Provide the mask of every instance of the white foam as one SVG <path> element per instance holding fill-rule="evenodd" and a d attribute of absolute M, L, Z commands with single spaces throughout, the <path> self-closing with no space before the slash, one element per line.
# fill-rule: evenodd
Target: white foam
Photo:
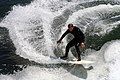
<path fill-rule="evenodd" d="M 49 59 L 43 57 L 45 57 L 44 55 L 50 56 L 49 55 L 55 56 L 54 55 L 52 49 L 52 44 L 53 46 L 51 39 L 50 31 L 51 27 L 51 25 L 50 25 L 52 20 L 54 16 L 50 11 L 46 9 L 42 9 L 42 8 L 38 6 L 40 5 L 30 4 L 32 5 L 24 6 L 14 6 L 13 9 L 7 17 L 6 15 L 6 18 L 1 22 L 1 26 L 7 27 L 9 29 L 10 33 L 10 35 L 17 49 L 16 54 L 18 54 L 23 57 L 25 58 L 29 58 L 30 60 L 34 60 L 38 62 L 38 61 L 43 62 L 43 58 L 49 61 Z M 33 30 L 37 27 L 38 27 L 42 28 L 37 31 L 36 29 L 37 33 L 39 33 L 42 29 L 43 31 L 43 35 L 37 36 L 35 34 L 35 30 Z M 39 42 L 35 42 L 35 39 L 33 42 L 29 40 L 33 39 L 31 38 L 36 39 L 37 39 L 37 41 Z M 40 37 L 43 36 L 45 37 L 41 40 L 38 39 Z M 38 50 L 35 49 L 38 48 Z"/>
<path fill-rule="evenodd" d="M 120 55 L 119 57 L 120 53 L 120 41 L 118 41 L 111 43 L 110 46 L 109 45 L 105 52 L 105 60 L 108 64 L 109 72 L 109 78 L 107 79 L 112 80 L 120 80 L 119 73 L 120 75 L 120 66 L 119 68 L 120 64 Z"/>
<path fill-rule="evenodd" d="M 97 6 L 96 6 L 83 9 L 73 13 L 73 15 L 69 17 L 69 20 L 68 18 L 67 25 L 69 23 L 73 23 L 77 26 L 82 26 L 80 24 L 81 20 L 85 20 L 83 19 L 88 18 L 92 20 L 88 23 L 86 20 L 86 23 L 88 24 L 84 25 L 84 31 L 83 29 L 84 33 L 88 27 L 93 27 L 93 26 L 90 26 L 91 23 L 93 23 L 94 27 L 94 34 L 99 34 L 97 35 L 102 34 L 104 34 L 112 30 L 112 29 L 117 27 L 118 26 L 114 23 L 117 23 L 117 25 L 119 21 L 111 23 L 105 24 L 107 23 L 103 20 L 100 19 L 103 18 L 105 15 L 106 17 L 106 14 L 110 15 L 111 14 L 112 15 L 114 13 L 120 12 L 120 6 L 118 5 L 114 5 L 114 6 L 109 4 L 107 5 L 103 5 L 105 4 Z M 99 30 L 100 27 L 101 29 L 99 33 L 95 33 L 99 31 L 95 31 L 98 30 Z"/>
<path fill-rule="evenodd" d="M 57 68 L 42 68 L 34 66 L 28 66 L 27 68 L 20 72 L 18 72 L 14 75 L 0 75 L 0 79 L 3 80 L 29 80 L 27 79 L 32 80 L 49 80 L 47 79 L 52 80 L 70 80 L 68 79 L 73 80 L 119 80 L 120 78 L 119 79 L 120 68 L 118 67 L 120 63 L 119 53 L 120 41 L 112 41 L 112 42 L 107 44 L 102 47 L 104 47 L 102 50 L 98 51 L 94 51 L 90 52 L 90 50 L 88 56 L 84 57 L 89 60 L 95 61 L 95 63 L 93 64 L 89 65 L 85 65 L 83 66 L 87 67 L 92 65 L 93 67 L 93 69 L 89 71 L 87 71 L 88 73 L 87 79 L 83 79 L 76 77 L 76 76 L 69 73 L 68 72 L 68 71 L 61 67 L 59 68 L 55 67 Z M 108 47 L 105 46 L 108 45 Z M 115 53 L 115 57 L 114 55 Z"/>
<path fill-rule="evenodd" d="M 120 60 L 119 56 L 120 52 L 120 47 L 119 49 L 120 45 L 120 41 L 119 40 L 117 41 L 112 41 L 108 43 L 106 43 L 100 51 L 95 52 L 91 52 L 91 54 L 89 51 L 89 54 L 86 58 L 86 59 L 94 61 L 96 61 L 95 64 L 91 65 L 93 66 L 93 70 L 89 71 L 88 72 L 88 78 L 85 80 L 119 80 L 120 78 L 119 79 L 120 70 L 120 66 L 119 68 L 120 64 Z M 87 68 L 88 66 L 87 64 L 87 66 L 85 65 Z"/>
<path fill-rule="evenodd" d="M 31 66 L 32 67 L 29 67 L 26 69 L 22 71 L 17 73 L 14 75 L 0 75 L 0 79 L 3 80 L 49 80 L 47 79 L 52 80 L 69 80 L 67 79 L 76 80 L 83 80 L 81 79 L 80 79 L 71 74 L 67 72 L 68 71 L 62 68 L 60 68 L 48 69 L 50 68 L 46 69 L 48 68 L 43 68 Z"/>

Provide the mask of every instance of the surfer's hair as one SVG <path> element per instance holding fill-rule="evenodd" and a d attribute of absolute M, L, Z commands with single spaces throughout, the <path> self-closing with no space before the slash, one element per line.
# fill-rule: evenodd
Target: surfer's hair
<path fill-rule="evenodd" d="M 71 22 L 69 25 L 68 23 L 68 28 L 73 27 L 73 24 Z"/>

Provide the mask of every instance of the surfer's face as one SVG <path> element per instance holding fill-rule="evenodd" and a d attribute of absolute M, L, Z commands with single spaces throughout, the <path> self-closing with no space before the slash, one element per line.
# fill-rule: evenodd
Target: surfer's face
<path fill-rule="evenodd" d="M 68 24 L 68 28 L 70 32 L 72 32 L 74 27 L 73 24 Z"/>
<path fill-rule="evenodd" d="M 71 25 L 69 27 L 70 32 L 72 32 L 74 27 Z"/>
<path fill-rule="evenodd" d="M 69 29 L 71 33 L 73 31 L 73 27 L 71 27 Z"/>

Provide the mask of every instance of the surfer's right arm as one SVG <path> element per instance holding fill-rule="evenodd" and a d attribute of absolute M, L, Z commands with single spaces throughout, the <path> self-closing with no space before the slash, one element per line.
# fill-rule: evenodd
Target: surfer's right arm
<path fill-rule="evenodd" d="M 57 42 L 57 43 L 61 43 L 62 39 L 69 33 L 69 29 L 66 30 L 66 31 Z"/>

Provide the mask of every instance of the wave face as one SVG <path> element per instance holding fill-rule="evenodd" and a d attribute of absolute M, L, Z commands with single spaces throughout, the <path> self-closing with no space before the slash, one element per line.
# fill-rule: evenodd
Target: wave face
<path fill-rule="evenodd" d="M 117 72 L 111 67 L 113 66 L 117 67 L 117 66 L 119 59 L 118 57 L 117 60 L 115 55 L 112 59 L 110 55 L 108 54 L 114 55 L 114 51 L 118 56 L 119 52 L 119 47 L 116 47 L 120 45 L 119 41 L 120 37 L 119 33 L 120 27 L 119 23 L 120 19 L 120 1 L 118 0 L 109 0 L 111 1 L 103 0 L 50 0 L 35 0 L 30 3 L 31 4 L 20 6 L 22 5 L 15 5 L 13 6 L 11 11 L 1 20 L 0 25 L 2 27 L 8 28 L 10 37 L 11 38 L 16 49 L 14 53 L 30 61 L 33 61 L 40 65 L 37 66 L 35 65 L 30 66 L 26 69 L 21 72 L 17 73 L 17 75 L 12 77 L 8 75 L 6 78 L 12 80 L 16 80 L 18 76 L 20 80 L 26 79 L 33 77 L 37 79 L 46 80 L 49 78 L 51 80 L 64 80 L 72 79 L 77 80 L 81 79 L 82 80 L 82 78 L 88 80 L 119 80 L 119 79 L 118 75 L 114 76 L 112 75 L 119 73 L 120 69 L 118 68 L 119 71 Z M 65 31 L 66 30 L 69 23 L 73 23 L 73 24 L 81 29 L 85 34 L 86 38 L 85 40 L 86 46 L 85 50 L 81 50 L 81 52 L 84 52 L 85 57 L 84 55 L 83 59 L 93 60 L 97 62 L 96 63 L 90 65 L 94 66 L 94 70 L 87 72 L 84 67 L 83 65 L 70 66 L 70 65 L 65 66 L 61 65 L 54 65 L 50 66 L 50 65 L 45 66 L 45 64 L 56 64 L 60 63 L 60 59 L 53 59 L 53 57 L 57 58 L 60 56 L 64 55 L 65 47 L 69 40 L 73 38 L 70 34 L 64 39 L 63 40 L 62 44 L 58 45 L 57 46 L 56 42 Z M 76 52 L 74 48 L 72 48 L 69 54 L 69 57 L 76 57 Z M 29 76 L 27 77 L 24 76 L 24 72 L 27 73 L 32 73 L 27 75 Z M 77 67 L 78 68 L 84 72 L 81 72 L 77 71 Z M 36 72 L 37 72 L 36 77 L 31 75 L 35 73 Z M 47 77 L 41 75 L 44 73 L 44 75 L 49 75 L 47 79 Z M 4 75 L 1 75 L 0 78 L 4 79 Z M 114 61 L 115 64 L 112 63 L 111 59 L 116 61 Z M 113 45 L 115 49 L 113 50 L 111 46 Z M 39 78 L 37 74 L 40 74 Z M 23 75 L 23 78 L 19 77 Z M 29 71 L 32 69 L 33 72 Z M 38 73 L 36 70 L 39 70 Z M 106 57 L 109 56 L 109 58 Z"/>

